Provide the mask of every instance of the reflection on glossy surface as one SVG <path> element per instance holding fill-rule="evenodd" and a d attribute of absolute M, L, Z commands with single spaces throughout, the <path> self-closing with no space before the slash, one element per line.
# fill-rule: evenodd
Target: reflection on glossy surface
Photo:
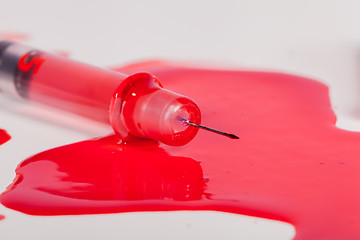
<path fill-rule="evenodd" d="M 135 205 L 143 200 L 188 201 L 201 199 L 204 191 L 204 183 L 203 174 L 200 164 L 191 158 L 172 156 L 168 154 L 153 141 L 146 141 L 124 144 L 116 144 L 120 140 L 113 136 L 101 139 L 85 141 L 53 149 L 34 156 L 21 163 L 17 169 L 17 176 L 13 183 L 2 196 L 2 203 L 7 206 L 28 213 L 46 215 L 71 213 L 78 212 L 72 208 L 82 203 L 81 211 L 88 213 L 98 212 L 101 204 L 105 205 L 104 212 L 112 212 L 124 205 L 132 205 L 131 200 Z M 27 200 L 19 202 L 19 199 Z"/>

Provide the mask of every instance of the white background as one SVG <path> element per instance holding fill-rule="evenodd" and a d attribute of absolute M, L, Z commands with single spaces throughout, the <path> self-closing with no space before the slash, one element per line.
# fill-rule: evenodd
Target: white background
<path fill-rule="evenodd" d="M 27 34 L 31 37 L 25 42 L 39 48 L 51 51 L 68 51 L 73 58 L 99 66 L 115 66 L 145 60 L 161 59 L 198 62 L 240 69 L 254 69 L 286 72 L 314 78 L 329 85 L 333 107 L 338 117 L 338 126 L 350 130 L 360 130 L 360 101 L 359 97 L 360 85 L 360 27 L 360 2 L 347 0 L 340 1 L 312 0 L 293 1 L 287 0 L 246 0 L 198 1 L 194 0 L 170 1 L 160 0 L 124 1 L 83 1 L 0 0 L 0 34 Z M 6 220 L 0 222 L 0 239 L 19 239 L 25 237 L 32 239 L 64 238 L 77 239 L 81 236 L 90 239 L 187 239 L 290 239 L 295 234 L 292 226 L 277 222 L 223 213 L 200 212 L 133 213 L 87 216 L 37 217 L 24 215 L 0 206 L 0 214 L 6 215 Z M 0 185 L 1 191 L 13 180 L 15 167 L 22 160 L 45 149 L 106 134 L 112 131 L 108 127 L 33 104 L 0 96 L 0 127 L 9 131 L 14 139 L 0 147 Z"/>

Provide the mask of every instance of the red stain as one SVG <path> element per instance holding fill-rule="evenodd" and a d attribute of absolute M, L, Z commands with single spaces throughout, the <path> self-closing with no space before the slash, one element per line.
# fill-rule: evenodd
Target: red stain
<path fill-rule="evenodd" d="M 63 50 L 53 50 L 52 52 L 57 55 L 64 57 L 70 57 L 71 53 L 69 51 Z"/>
<path fill-rule="evenodd" d="M 0 33 L 0 38 L 1 38 L 13 41 L 21 41 L 28 40 L 30 38 L 28 34 L 20 33 L 6 33 L 2 32 L 4 33 Z"/>
<path fill-rule="evenodd" d="M 4 220 L 5 218 L 5 216 L 4 215 L 0 215 L 0 220 Z"/>
<path fill-rule="evenodd" d="M 11 139 L 11 137 L 5 130 L 1 129 L 0 130 L 0 145 L 3 144 Z"/>
<path fill-rule="evenodd" d="M 148 63 L 117 69 L 123 72 L 132 73 L 145 70 L 159 77 L 166 88 L 192 98 L 199 104 L 203 114 L 203 125 L 238 134 L 241 140 L 233 140 L 203 131 L 189 144 L 183 147 L 159 146 L 151 141 L 117 145 L 114 137 L 86 141 L 46 151 L 24 161 L 16 168 L 17 177 L 0 199 L 5 206 L 25 213 L 38 215 L 80 214 L 137 211 L 193 210 L 213 210 L 244 214 L 285 221 L 295 225 L 297 232 L 296 239 L 360 239 L 359 184 L 360 160 L 360 134 L 335 128 L 336 118 L 331 108 L 327 87 L 320 83 L 300 77 L 275 73 L 212 70 L 194 69 L 159 63 Z"/>

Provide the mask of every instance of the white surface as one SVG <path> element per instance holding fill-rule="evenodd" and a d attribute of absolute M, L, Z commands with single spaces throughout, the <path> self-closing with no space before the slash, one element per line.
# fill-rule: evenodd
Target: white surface
<path fill-rule="evenodd" d="M 127 213 L 102 215 L 46 217 L 30 216 L 17 213 L 9 213 L 9 218 L 0 225 L 0 238 L 9 240 L 20 239 L 50 239 L 54 240 L 75 239 L 135 239 L 133 240 L 144 239 L 154 240 L 163 239 L 174 239 L 178 240 L 195 239 L 207 239 L 211 240 L 226 239 L 240 239 L 259 240 L 268 239 L 277 240 L 290 239 L 294 231 L 290 226 L 284 225 L 277 222 L 231 214 L 212 212 L 193 212 L 181 211 L 179 212 L 143 213 Z"/>
<path fill-rule="evenodd" d="M 48 50 L 68 50 L 73 58 L 100 66 L 111 66 L 143 60 L 156 59 L 215 62 L 245 68 L 274 70 L 308 76 L 330 85 L 332 103 L 339 119 L 338 126 L 352 130 L 360 130 L 359 82 L 360 22 L 359 1 L 304 0 L 300 1 L 276 0 L 269 1 L 249 0 L 196 1 L 192 0 L 172 1 L 159 0 L 147 1 L 84 1 L 63 0 L 58 2 L 41 0 L 24 1 L 14 0 L 8 1 L 0 0 L 0 33 L 28 33 L 31 37 L 29 44 Z M 50 235 L 61 230 L 62 237 L 75 238 L 86 235 L 93 239 L 97 239 L 105 233 L 106 239 L 170 239 L 197 239 L 207 237 L 211 239 L 291 239 L 295 232 L 290 225 L 260 219 L 255 225 L 253 218 L 222 213 L 200 212 L 141 213 L 86 216 L 50 217 L 35 217 L 22 214 L 0 207 L 0 214 L 5 214 L 8 218 L 0 224 L 0 239 L 19 239 L 23 236 L 42 236 L 37 239 L 48 239 Z M 0 127 L 9 131 L 14 138 L 0 148 L 0 188 L 2 189 L 11 182 L 16 165 L 28 156 L 49 148 L 101 135 L 112 130 L 89 121 L 90 131 L 82 123 L 71 126 L 74 117 L 55 113 L 46 119 L 38 119 L 34 111 L 51 111 L 30 103 L 17 103 L 0 96 Z M 35 134 L 41 128 L 41 134 Z"/>

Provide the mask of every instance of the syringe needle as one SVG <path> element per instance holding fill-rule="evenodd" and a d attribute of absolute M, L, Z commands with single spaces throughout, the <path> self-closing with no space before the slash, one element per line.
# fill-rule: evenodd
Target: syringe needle
<path fill-rule="evenodd" d="M 194 123 L 188 120 L 183 120 L 184 124 L 185 124 L 196 127 L 201 128 L 205 130 L 213 132 L 221 135 L 226 136 L 232 139 L 239 139 L 239 137 L 233 134 L 227 133 L 204 126 Z"/>

